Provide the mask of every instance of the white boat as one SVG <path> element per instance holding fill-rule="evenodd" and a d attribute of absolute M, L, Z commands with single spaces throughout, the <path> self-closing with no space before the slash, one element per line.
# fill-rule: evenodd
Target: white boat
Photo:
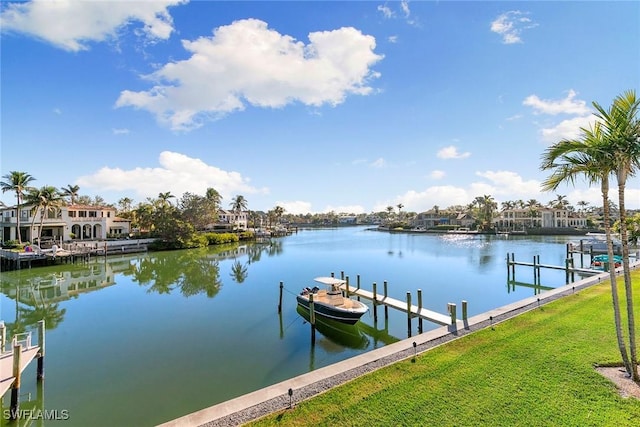
<path fill-rule="evenodd" d="M 348 324 L 355 324 L 368 311 L 368 307 L 362 302 L 343 296 L 340 286 L 346 284 L 347 281 L 331 277 L 316 277 L 314 281 L 326 286 L 328 289 L 320 289 L 317 285 L 312 288 L 306 287 L 297 297 L 298 305 L 309 312 L 310 300 L 310 295 L 313 295 L 314 309 L 314 313 L 318 316 Z"/>
<path fill-rule="evenodd" d="M 449 233 L 468 234 L 476 234 L 479 232 L 476 230 L 472 230 L 466 227 L 460 227 L 460 228 L 449 230 L 448 231 Z"/>

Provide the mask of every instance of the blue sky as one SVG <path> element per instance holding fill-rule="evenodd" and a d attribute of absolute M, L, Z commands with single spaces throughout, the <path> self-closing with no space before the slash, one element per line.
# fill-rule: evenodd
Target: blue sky
<path fill-rule="evenodd" d="M 601 206 L 599 188 L 582 183 L 550 193 L 540 193 L 540 183 L 549 173 L 539 171 L 541 153 L 553 142 L 578 135 L 578 129 L 593 120 L 592 100 L 608 107 L 614 97 L 631 88 L 640 93 L 640 2 L 580 2 L 336 1 L 162 1 L 40 1 L 1 4 L 1 175 L 15 170 L 28 172 L 37 179 L 33 185 L 80 185 L 80 195 L 99 196 L 113 203 L 126 196 L 138 202 L 168 191 L 179 198 L 185 191 L 203 195 L 209 186 L 220 191 L 224 208 L 237 193 L 247 198 L 250 209 L 267 211 L 278 205 L 293 213 L 336 211 L 357 213 L 377 211 L 402 203 L 406 212 L 470 203 L 477 196 L 491 194 L 496 201 L 536 199 L 545 203 L 562 193 L 573 205 L 582 200 Z M 628 182 L 627 208 L 640 209 L 640 178 Z M 14 205 L 15 198 L 5 192 L 0 200 Z"/>

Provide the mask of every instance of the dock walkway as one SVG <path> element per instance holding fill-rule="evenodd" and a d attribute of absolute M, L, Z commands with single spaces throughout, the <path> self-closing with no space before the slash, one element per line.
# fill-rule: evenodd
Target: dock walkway
<path fill-rule="evenodd" d="M 377 304 L 388 306 L 401 311 L 407 312 L 407 302 L 395 299 L 385 296 L 374 295 L 373 292 L 358 288 L 349 287 L 348 292 L 349 295 L 354 295 L 368 299 Z M 410 310 L 413 315 L 444 326 L 450 325 L 452 322 L 452 318 L 447 315 L 413 305 L 411 305 Z M 340 289 L 346 292 L 347 288 L 346 285 L 341 285 Z"/>
<path fill-rule="evenodd" d="M 13 352 L 5 352 L 0 355 L 0 397 L 4 396 L 11 386 L 16 377 L 12 376 L 14 359 Z M 27 347 L 22 350 L 20 358 L 20 372 L 22 373 L 27 366 L 36 356 L 40 350 L 40 346 L 30 346 L 32 347 Z"/>

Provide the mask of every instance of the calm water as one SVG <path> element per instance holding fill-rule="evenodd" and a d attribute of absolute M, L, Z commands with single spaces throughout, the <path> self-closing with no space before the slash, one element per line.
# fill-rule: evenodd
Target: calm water
<path fill-rule="evenodd" d="M 422 289 L 424 307 L 446 314 L 446 303 L 468 300 L 470 316 L 534 295 L 538 290 L 524 285 L 507 285 L 505 256 L 512 251 L 518 260 L 530 262 L 538 254 L 542 263 L 563 265 L 568 237 L 497 237 L 476 235 L 391 234 L 358 228 L 305 230 L 267 245 L 241 245 L 216 248 L 100 258 L 88 264 L 64 265 L 3 273 L 1 277 L 0 317 L 11 329 L 31 330 L 43 316 L 47 322 L 45 370 L 47 376 L 42 390 L 36 389 L 35 362 L 23 373 L 21 408 L 33 407 L 67 413 L 69 420 L 45 423 L 72 426 L 154 425 L 408 337 L 406 316 L 391 309 L 387 321 L 380 307 L 376 324 L 370 311 L 356 327 L 336 334 L 334 330 L 323 328 L 312 348 L 309 325 L 296 309 L 295 294 L 317 276 L 345 273 L 354 285 L 358 274 L 366 290 L 376 281 L 380 293 L 386 279 L 390 296 L 403 300 L 410 290 L 416 303 L 416 290 Z M 554 287 L 564 285 L 564 272 L 543 270 L 540 277 L 543 286 Z M 515 274 L 520 282 L 533 283 L 533 269 L 521 266 Z M 277 311 L 280 280 L 285 284 L 282 315 Z M 8 408 L 10 392 L 3 399 L 3 409 Z M 413 321 L 412 335 L 417 333 L 417 320 Z M 438 327 L 425 321 L 425 330 Z"/>

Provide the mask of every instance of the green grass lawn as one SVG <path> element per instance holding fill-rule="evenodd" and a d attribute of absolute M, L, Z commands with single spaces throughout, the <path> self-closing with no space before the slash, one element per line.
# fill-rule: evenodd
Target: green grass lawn
<path fill-rule="evenodd" d="M 613 384 L 595 371 L 594 366 L 616 364 L 621 361 L 616 342 L 609 282 L 604 282 L 517 317 L 418 355 L 416 359 L 405 360 L 354 380 L 307 401 L 298 403 L 293 409 L 276 413 L 255 422 L 251 425 L 414 426 L 621 426 L 640 426 L 640 401 L 634 398 L 621 398 Z M 635 307 L 640 306 L 640 270 L 633 273 Z M 640 325 L 640 310 L 635 309 L 636 326 Z M 619 279 L 620 297 L 625 295 Z"/>

